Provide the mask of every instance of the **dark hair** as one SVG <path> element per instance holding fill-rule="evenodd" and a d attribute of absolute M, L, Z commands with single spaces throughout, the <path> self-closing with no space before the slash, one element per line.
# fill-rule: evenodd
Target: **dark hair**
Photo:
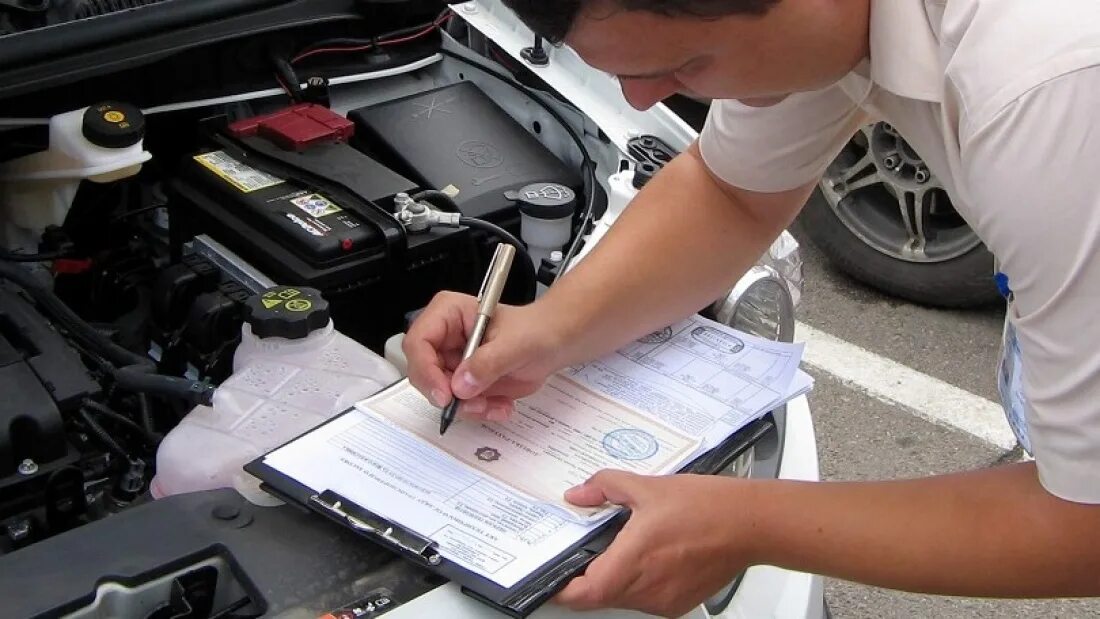
<path fill-rule="evenodd" d="M 690 16 L 704 18 L 711 18 L 735 14 L 762 15 L 781 0 L 503 0 L 504 4 L 516 13 L 521 20 L 536 33 L 554 43 L 560 43 L 568 34 L 581 10 L 598 2 L 626 10 L 646 11 L 666 16 Z"/>

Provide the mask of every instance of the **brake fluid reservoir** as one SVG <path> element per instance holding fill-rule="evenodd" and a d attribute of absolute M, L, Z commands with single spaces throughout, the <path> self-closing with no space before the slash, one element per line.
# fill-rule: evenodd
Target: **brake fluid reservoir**
<path fill-rule="evenodd" d="M 6 225 L 17 227 L 16 231 L 6 231 L 6 243 L 10 250 L 13 243 L 34 242 L 48 226 L 62 224 L 71 206 L 79 185 L 82 180 L 104 183 L 135 175 L 152 156 L 143 149 L 145 122 L 141 110 L 129 104 L 108 102 L 51 117 L 49 125 L 49 146 L 47 150 L 0 164 L 0 205 Z"/>
<path fill-rule="evenodd" d="M 271 498 L 259 489 L 258 482 L 241 469 L 246 463 L 331 418 L 366 397 L 399 380 L 399 371 L 389 362 L 333 328 L 327 304 L 313 289 L 279 286 L 249 299 L 242 340 L 234 355 L 233 374 L 216 391 L 212 407 L 198 406 L 165 437 L 157 453 L 157 473 L 150 487 L 154 498 L 208 489 L 234 487 L 255 504 L 271 504 Z"/>

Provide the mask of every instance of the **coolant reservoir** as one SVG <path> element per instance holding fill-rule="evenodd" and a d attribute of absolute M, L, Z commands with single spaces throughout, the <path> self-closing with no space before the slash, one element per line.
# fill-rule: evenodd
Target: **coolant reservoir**
<path fill-rule="evenodd" d="M 398 370 L 383 358 L 332 328 L 327 302 L 313 289 L 279 286 L 249 300 L 242 341 L 234 355 L 233 374 L 216 391 L 212 407 L 198 406 L 166 436 L 157 453 L 157 473 L 150 487 L 155 498 L 171 495 L 215 488 L 234 487 L 253 503 L 270 504 L 271 499 L 259 489 L 257 481 L 241 469 L 246 463 L 318 425 L 400 378 Z"/>
<path fill-rule="evenodd" d="M 135 175 L 152 156 L 143 149 L 145 122 L 141 110 L 129 104 L 108 102 L 55 116 L 50 119 L 48 150 L 0 164 L 0 206 L 6 226 L 4 243 L 8 249 L 26 249 L 33 253 L 38 238 L 49 225 L 62 225 L 82 180 L 104 183 Z"/>

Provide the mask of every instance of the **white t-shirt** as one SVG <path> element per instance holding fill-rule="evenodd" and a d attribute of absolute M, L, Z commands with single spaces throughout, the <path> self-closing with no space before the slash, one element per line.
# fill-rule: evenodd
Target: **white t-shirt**
<path fill-rule="evenodd" d="M 771 108 L 752 108 L 730 100 L 714 104 L 699 142 L 705 162 L 719 178 L 745 189 L 768 192 L 791 189 L 816 180 L 860 125 L 873 119 L 889 121 L 908 140 L 952 196 L 956 208 L 994 254 L 1015 295 L 1008 316 L 1019 335 L 1028 431 L 1042 483 L 1052 494 L 1077 502 L 1100 503 L 1100 0 L 872 0 L 870 60 L 829 89 L 796 95 Z"/>

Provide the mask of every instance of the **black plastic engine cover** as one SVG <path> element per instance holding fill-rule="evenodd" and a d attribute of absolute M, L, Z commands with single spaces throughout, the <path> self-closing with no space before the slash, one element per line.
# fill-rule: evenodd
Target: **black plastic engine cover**
<path fill-rule="evenodd" d="M 430 188 L 441 189 L 452 187 L 458 190 L 454 199 L 464 215 L 486 219 L 502 225 L 510 218 L 518 218 L 517 206 L 503 194 L 537 182 L 557 182 L 579 192 L 581 185 L 578 173 L 566 166 L 473 83 L 461 82 L 438 89 L 352 111 L 347 116 L 357 124 L 357 145 L 377 151 L 384 161 Z"/>
<path fill-rule="evenodd" d="M 17 475 L 17 467 L 23 459 L 33 459 L 42 470 L 42 465 L 63 459 L 69 453 L 61 414 L 79 407 L 81 399 L 99 394 L 100 386 L 89 375 L 79 356 L 35 308 L 13 291 L 0 286 L 0 393 L 5 394 L 0 406 L 0 489 L 34 475 Z"/>
<path fill-rule="evenodd" d="M 244 616 L 318 616 L 382 589 L 394 608 L 440 585 L 443 580 L 321 518 L 293 507 L 258 508 L 247 503 L 233 490 L 218 490 L 176 496 L 148 503 L 0 557 L 0 596 L 5 617 L 61 616 L 93 604 L 98 586 L 114 583 L 136 590 L 173 572 L 219 558 L 233 572 L 230 576 L 251 601 L 237 612 Z"/>

